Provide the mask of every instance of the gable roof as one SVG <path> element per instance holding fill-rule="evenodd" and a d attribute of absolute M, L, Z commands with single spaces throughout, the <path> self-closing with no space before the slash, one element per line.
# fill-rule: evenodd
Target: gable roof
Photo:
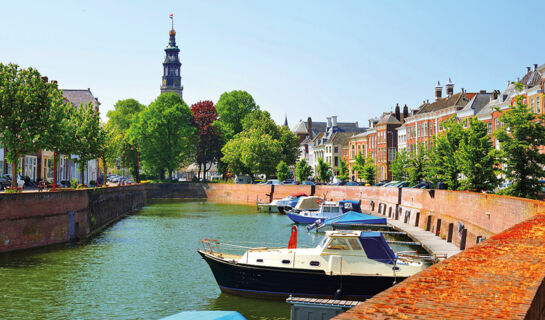
<path fill-rule="evenodd" d="M 396 118 L 394 114 L 388 113 L 390 114 L 387 114 L 383 115 L 377 124 L 377 125 L 388 124 L 401 124 L 401 122 Z"/>
<path fill-rule="evenodd" d="M 491 101 L 492 93 L 478 93 L 474 95 L 474 97 L 463 107 L 462 111 L 473 110 L 475 115 L 478 113 Z"/>
<path fill-rule="evenodd" d="M 470 100 L 464 92 L 459 92 L 449 97 L 440 98 L 436 101 L 432 103 L 425 103 L 420 106 L 415 114 L 420 114 L 434 111 L 438 111 L 449 107 L 456 106 L 463 107 Z"/>
<path fill-rule="evenodd" d="M 354 134 L 351 132 L 336 132 L 332 137 L 331 139 L 326 142 L 329 143 L 329 142 L 334 145 L 347 145 L 348 143 L 348 139 Z"/>
<path fill-rule="evenodd" d="M 62 90 L 64 98 L 72 103 L 75 107 L 79 107 L 81 105 L 85 105 L 91 102 L 94 107 L 98 107 L 100 104 L 96 98 L 93 95 L 89 89 L 64 89 Z"/>

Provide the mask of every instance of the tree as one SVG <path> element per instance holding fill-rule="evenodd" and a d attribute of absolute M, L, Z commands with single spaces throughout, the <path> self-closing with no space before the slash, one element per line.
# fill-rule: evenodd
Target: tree
<path fill-rule="evenodd" d="M 445 131 L 436 137 L 434 143 L 433 152 L 430 153 L 430 173 L 435 176 L 436 181 L 441 181 L 447 184 L 449 190 L 458 190 L 460 186 L 461 167 L 458 161 L 456 153 L 460 146 L 461 141 L 465 139 L 465 132 L 461 124 L 456 119 L 454 115 L 453 117 L 443 123 Z"/>
<path fill-rule="evenodd" d="M 511 186 L 505 189 L 506 194 L 519 197 L 536 198 L 537 194 L 542 188 L 539 180 L 543 175 L 543 167 L 545 164 L 545 154 L 540 154 L 539 147 L 545 145 L 545 128 L 544 124 L 545 116 L 541 114 L 534 114 L 523 101 L 522 95 L 515 98 L 515 104 L 501 116 L 502 127 L 496 130 L 495 136 L 500 143 L 502 170 L 504 175 L 507 180 L 512 182 Z M 518 90 L 521 86 L 517 85 Z"/>
<path fill-rule="evenodd" d="M 288 165 L 292 165 L 297 155 L 298 148 L 293 147 L 293 141 L 298 138 L 292 133 L 281 129 L 270 117 L 269 112 L 258 110 L 254 110 L 243 119 L 243 130 L 226 143 L 222 150 L 223 156 L 222 161 L 228 165 L 229 172 L 233 174 L 258 174 L 273 175 L 276 171 L 276 166 L 280 161 L 284 161 Z M 290 141 L 287 146 L 285 141 Z"/>
<path fill-rule="evenodd" d="M 194 153 L 195 139 L 195 130 L 191 123 L 192 116 L 189 108 L 181 98 L 174 91 L 162 94 L 153 102 L 139 114 L 136 120 L 131 126 L 129 130 L 129 143 L 135 143 L 139 145 L 142 164 L 155 173 L 162 179 L 165 177 L 165 171 L 168 172 L 169 178 L 172 180 L 173 171 L 189 160 Z"/>
<path fill-rule="evenodd" d="M 87 165 L 88 161 L 99 158 L 102 152 L 102 148 L 105 143 L 101 130 L 99 114 L 90 101 L 88 104 L 78 106 L 72 114 L 73 115 L 72 120 L 75 127 L 73 146 L 73 152 L 79 157 L 76 161 L 79 167 L 81 178 L 82 185 L 84 181 L 84 172 Z"/>
<path fill-rule="evenodd" d="M 367 160 L 366 158 L 366 163 L 363 168 L 363 178 L 366 184 L 373 185 L 376 183 L 376 171 L 374 162 L 373 158 L 368 158 Z"/>
<path fill-rule="evenodd" d="M 339 172 L 338 178 L 342 181 L 347 181 L 349 178 L 349 173 L 348 166 L 347 162 L 342 159 L 341 158 Z"/>
<path fill-rule="evenodd" d="M 498 184 L 498 180 L 494 170 L 497 163 L 496 151 L 493 147 L 492 142 L 488 135 L 486 124 L 474 117 L 469 120 L 469 126 L 466 130 L 467 132 L 464 138 L 460 143 L 460 147 L 456 153 L 463 175 L 461 182 L 461 189 L 466 190 L 470 190 L 480 192 L 493 190 Z"/>
<path fill-rule="evenodd" d="M 217 114 L 216 109 L 212 101 L 207 100 L 196 103 L 191 106 L 192 116 L 193 114 L 192 123 L 195 127 L 197 132 L 198 140 L 195 159 L 199 169 L 198 174 L 198 178 L 201 179 L 201 166 L 203 169 L 203 177 L 206 178 L 206 172 L 211 168 L 212 164 L 217 162 L 222 157 L 221 150 L 223 143 L 219 131 L 213 124 L 217 119 Z M 210 167 L 206 168 L 208 163 Z"/>
<path fill-rule="evenodd" d="M 244 118 L 253 111 L 259 109 L 253 98 L 248 92 L 240 90 L 234 90 L 236 91 L 226 92 L 221 95 L 216 105 L 216 108 L 219 119 L 219 125 L 224 135 L 224 140 L 227 141 L 243 130 L 243 126 L 242 123 Z"/>
<path fill-rule="evenodd" d="M 409 180 L 409 169 L 411 165 L 411 160 L 407 152 L 403 149 L 398 152 L 395 159 L 390 163 L 390 166 L 393 180 L 404 181 Z"/>
<path fill-rule="evenodd" d="M 280 161 L 276 167 L 278 181 L 282 182 L 292 177 L 292 174 L 290 173 L 288 165 L 283 161 Z"/>
<path fill-rule="evenodd" d="M 422 145 L 417 145 L 417 151 L 410 155 L 410 165 L 408 169 L 408 172 L 410 184 L 416 184 L 422 182 L 426 178 L 429 173 L 429 160 L 428 153 Z"/>
<path fill-rule="evenodd" d="M 124 164 L 128 166 L 131 174 L 135 177 L 136 181 L 140 182 L 139 173 L 139 145 L 128 143 L 127 139 L 129 130 L 131 126 L 137 118 L 138 114 L 147 107 L 134 99 L 117 100 L 113 110 L 108 111 L 107 116 L 109 119 L 105 127 L 108 134 L 108 145 L 105 153 L 106 157 L 102 160 L 107 160 L 108 164 L 112 166 L 117 165 L 118 158 L 123 158 Z"/>
<path fill-rule="evenodd" d="M 17 187 L 17 162 L 22 155 L 36 152 L 44 146 L 45 140 L 41 138 L 48 130 L 49 115 L 53 101 L 53 92 L 57 90 L 56 84 L 45 82 L 38 71 L 32 68 L 21 69 L 15 64 L 0 64 L 0 139 L 5 147 L 7 160 L 12 163 L 12 186 Z"/>
<path fill-rule="evenodd" d="M 330 181 L 331 175 L 331 169 L 328 163 L 327 163 L 321 158 L 319 158 L 318 161 L 317 172 L 317 176 L 320 181 L 326 183 Z"/>
<path fill-rule="evenodd" d="M 301 160 L 297 162 L 295 169 L 296 176 L 299 182 L 300 181 L 301 182 L 307 180 L 308 178 L 312 173 L 312 168 L 307 162 L 305 159 L 301 159 Z"/>
<path fill-rule="evenodd" d="M 364 178 L 364 171 L 366 160 L 364 156 L 361 152 L 358 152 L 357 156 L 355 158 L 355 164 L 353 168 L 354 171 L 356 171 L 358 180 L 363 180 Z"/>

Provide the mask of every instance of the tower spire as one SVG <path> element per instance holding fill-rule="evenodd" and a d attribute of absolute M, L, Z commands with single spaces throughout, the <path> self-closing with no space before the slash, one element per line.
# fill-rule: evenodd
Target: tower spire
<path fill-rule="evenodd" d="M 181 63 L 179 59 L 179 54 L 180 50 L 176 44 L 176 38 L 175 40 L 176 33 L 173 26 L 173 14 L 170 14 L 169 18 L 171 19 L 171 29 L 169 32 L 169 41 L 167 46 L 165 49 L 165 59 L 163 63 L 163 74 L 161 88 L 161 93 L 169 92 L 173 92 L 177 93 L 181 98 L 182 96 L 183 86 L 181 86 L 181 73 L 180 71 Z"/>

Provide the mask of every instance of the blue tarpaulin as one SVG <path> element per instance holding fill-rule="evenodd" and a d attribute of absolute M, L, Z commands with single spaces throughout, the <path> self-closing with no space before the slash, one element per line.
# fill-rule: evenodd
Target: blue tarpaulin
<path fill-rule="evenodd" d="M 360 235 L 360 240 L 362 244 L 364 250 L 368 258 L 381 262 L 386 263 L 393 264 L 397 258 L 395 254 L 391 249 L 380 232 L 362 232 Z"/>
<path fill-rule="evenodd" d="M 337 217 L 332 218 L 325 220 L 324 225 L 330 225 L 334 223 L 337 224 L 387 224 L 387 218 L 378 217 L 353 211 L 350 211 L 346 213 Z"/>
<path fill-rule="evenodd" d="M 169 316 L 165 318 L 161 318 L 160 320 L 221 320 L 247 320 L 241 314 L 235 311 L 185 311 L 180 313 Z"/>

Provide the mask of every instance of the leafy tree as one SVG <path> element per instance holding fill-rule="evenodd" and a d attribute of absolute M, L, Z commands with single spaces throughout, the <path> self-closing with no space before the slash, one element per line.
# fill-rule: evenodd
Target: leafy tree
<path fill-rule="evenodd" d="M 339 172 L 338 178 L 342 181 L 347 181 L 349 178 L 349 173 L 348 166 L 347 162 L 342 159 L 341 158 Z"/>
<path fill-rule="evenodd" d="M 288 165 L 283 161 L 280 161 L 276 167 L 277 175 L 278 180 L 282 182 L 292 177 L 291 173 L 290 173 Z"/>
<path fill-rule="evenodd" d="M 461 141 L 465 139 L 465 132 L 461 124 L 454 117 L 444 122 L 445 131 L 436 137 L 434 143 L 433 152 L 430 153 L 430 174 L 434 176 L 434 180 L 441 181 L 447 184 L 449 190 L 455 190 L 459 189 L 460 185 L 461 166 L 460 166 L 456 153 L 460 146 Z"/>
<path fill-rule="evenodd" d="M 243 130 L 243 119 L 251 112 L 259 109 L 253 98 L 248 92 L 240 90 L 234 90 L 236 91 L 226 92 L 221 95 L 216 105 L 217 113 L 219 117 L 219 125 L 224 135 L 224 140 L 227 141 Z"/>
<path fill-rule="evenodd" d="M 366 158 L 366 163 L 363 168 L 363 180 L 364 180 L 366 184 L 373 185 L 376 183 L 376 171 L 374 162 L 373 158 L 368 158 L 367 160 Z"/>
<path fill-rule="evenodd" d="M 82 184 L 84 180 L 84 172 L 89 161 L 98 158 L 101 154 L 101 150 L 105 142 L 102 137 L 99 114 L 91 102 L 85 105 L 80 105 L 73 113 L 72 121 L 75 127 L 73 146 L 73 153 L 78 156 L 77 162 L 80 172 Z"/>
<path fill-rule="evenodd" d="M 196 161 L 199 167 L 198 176 L 199 180 L 201 177 L 201 166 L 203 169 L 203 177 L 206 178 L 206 172 L 211 168 L 212 164 L 217 162 L 222 157 L 221 150 L 223 142 L 218 129 L 213 125 L 217 118 L 217 114 L 216 109 L 212 101 L 207 100 L 196 103 L 191 106 L 192 116 L 193 114 L 192 123 L 196 129 L 198 137 L 197 149 L 196 150 Z M 207 168 L 207 164 L 211 165 Z"/>
<path fill-rule="evenodd" d="M 7 160 L 12 163 L 12 186 L 17 187 L 17 162 L 22 155 L 36 152 L 44 147 L 45 140 L 41 138 L 49 129 L 48 125 L 49 115 L 54 99 L 53 94 L 57 89 L 55 84 L 43 81 L 39 72 L 34 68 L 21 69 L 15 64 L 0 64 L 0 139 L 5 147 Z"/>
<path fill-rule="evenodd" d="M 545 128 L 544 124 L 545 116 L 541 114 L 534 114 L 523 101 L 523 96 L 516 96 L 514 105 L 502 115 L 501 120 L 504 126 L 496 130 L 495 136 L 500 143 L 502 169 L 503 173 L 507 180 L 512 182 L 511 186 L 505 189 L 506 194 L 519 197 L 534 198 L 541 189 L 541 185 L 539 180 L 543 175 L 543 167 L 545 164 L 545 154 L 540 154 L 539 147 L 545 145 Z M 521 85 L 517 85 L 517 89 L 520 89 Z"/>
<path fill-rule="evenodd" d="M 262 173 L 268 176 L 273 175 L 276 171 L 276 165 L 282 160 L 288 165 L 294 164 L 294 160 L 297 156 L 298 149 L 293 147 L 293 142 L 296 138 L 292 132 L 288 133 L 275 124 L 268 112 L 259 110 L 254 110 L 243 119 L 243 130 L 226 143 L 222 150 L 223 156 L 222 161 L 228 165 L 230 173 L 235 174 L 258 174 Z M 286 145 L 285 140 L 291 141 L 291 144 Z M 295 155 L 289 153 L 294 151 Z"/>
<path fill-rule="evenodd" d="M 429 158 L 428 153 L 425 148 L 421 145 L 419 145 L 416 152 L 412 153 L 410 156 L 410 165 L 408 169 L 409 180 L 411 184 L 416 184 L 423 181 L 430 174 L 429 165 Z M 432 178 L 431 182 L 432 181 L 436 182 Z"/>
<path fill-rule="evenodd" d="M 411 165 L 411 160 L 407 152 L 403 149 L 398 152 L 395 159 L 390 163 L 390 166 L 392 174 L 393 180 L 405 181 L 409 180 L 409 169 Z"/>
<path fill-rule="evenodd" d="M 364 179 L 364 175 L 366 160 L 362 153 L 360 152 L 359 151 L 357 155 L 355 158 L 355 164 L 353 168 L 353 170 L 357 172 L 357 178 L 358 180 L 362 180 Z"/>
<path fill-rule="evenodd" d="M 301 160 L 297 162 L 295 169 L 296 176 L 299 182 L 300 181 L 304 181 L 308 179 L 308 178 L 312 173 L 312 167 L 309 165 L 305 159 L 301 159 Z"/>
<path fill-rule="evenodd" d="M 113 166 L 117 165 L 117 159 L 123 158 L 126 166 L 130 167 L 130 173 L 135 177 L 136 181 L 140 181 L 139 174 L 139 147 L 135 144 L 128 143 L 128 131 L 137 118 L 138 114 L 147 107 L 134 99 L 117 100 L 113 110 L 108 111 L 107 115 L 108 119 L 105 129 L 108 135 L 108 143 L 105 155 L 105 159 L 109 165 Z"/>
<path fill-rule="evenodd" d="M 195 142 L 195 130 L 191 123 L 192 116 L 189 108 L 181 98 L 175 93 L 170 92 L 162 94 L 144 110 L 139 114 L 136 120 L 131 126 L 129 133 L 129 143 L 135 143 L 139 145 L 142 163 L 151 171 L 155 173 L 163 180 L 166 171 L 169 175 L 169 179 L 172 179 L 173 171 L 189 160 L 193 154 Z"/>
<path fill-rule="evenodd" d="M 486 124 L 474 117 L 469 120 L 469 127 L 466 129 L 467 133 L 461 142 L 460 147 L 456 153 L 464 178 L 461 181 L 461 189 L 480 192 L 493 190 L 498 184 L 498 180 L 493 168 L 497 163 L 496 151 L 493 147 L 492 142 L 488 135 Z"/>
<path fill-rule="evenodd" d="M 325 183 L 329 182 L 331 177 L 332 173 L 331 169 L 328 163 L 327 163 L 321 158 L 318 159 L 318 164 L 316 169 L 317 173 L 317 176 L 320 181 Z"/>

